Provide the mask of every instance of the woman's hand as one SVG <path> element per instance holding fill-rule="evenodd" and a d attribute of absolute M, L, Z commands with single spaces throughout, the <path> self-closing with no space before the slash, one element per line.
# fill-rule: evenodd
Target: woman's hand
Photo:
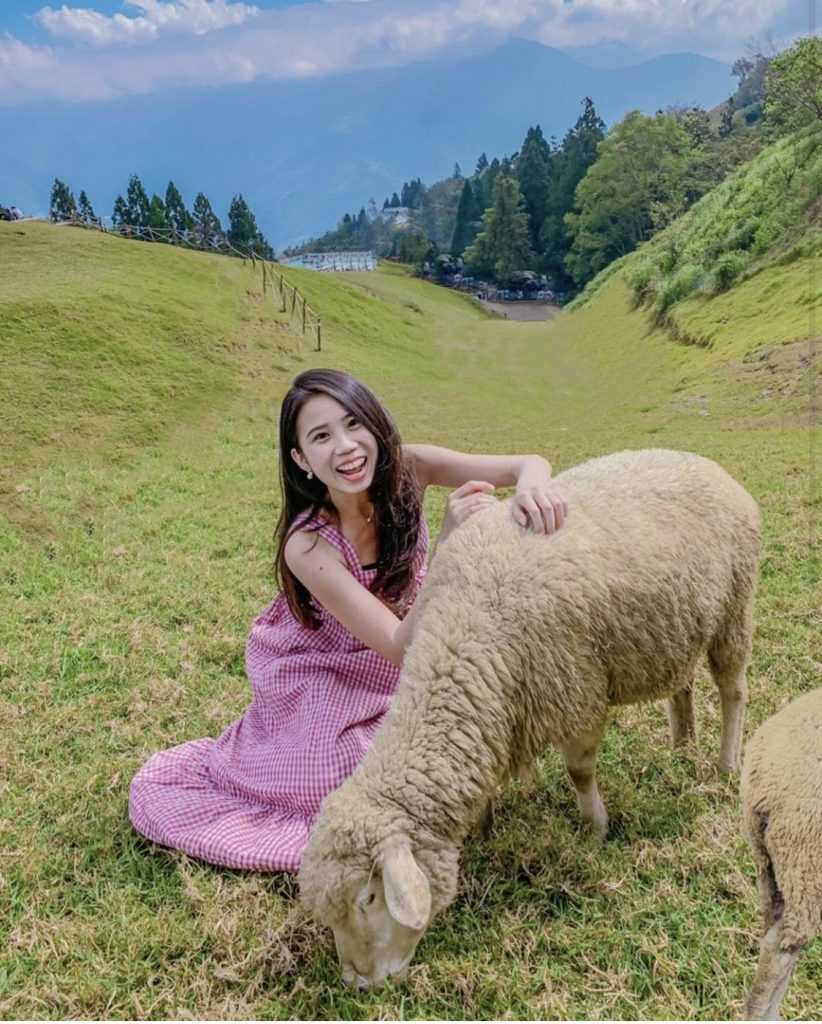
<path fill-rule="evenodd" d="M 568 515 L 568 504 L 557 490 L 534 486 L 518 491 L 511 500 L 512 515 L 517 523 L 538 533 L 550 535 L 560 528 Z"/>
<path fill-rule="evenodd" d="M 460 486 L 448 496 L 446 513 L 444 517 L 439 539 L 444 539 L 458 526 L 475 513 L 491 505 L 496 504 L 497 500 L 491 493 L 494 489 L 494 485 L 486 481 L 471 480 Z"/>

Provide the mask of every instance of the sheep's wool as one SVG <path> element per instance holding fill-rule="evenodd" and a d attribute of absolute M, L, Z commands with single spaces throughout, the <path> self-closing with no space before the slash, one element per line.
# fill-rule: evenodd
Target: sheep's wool
<path fill-rule="evenodd" d="M 796 949 L 822 933 L 822 692 L 822 688 L 799 697 L 762 725 L 747 745 L 741 786 L 745 827 L 758 867 L 775 881 L 777 904 L 783 904 L 781 947 L 786 950 Z M 770 894 L 762 902 L 767 916 L 771 902 Z"/>

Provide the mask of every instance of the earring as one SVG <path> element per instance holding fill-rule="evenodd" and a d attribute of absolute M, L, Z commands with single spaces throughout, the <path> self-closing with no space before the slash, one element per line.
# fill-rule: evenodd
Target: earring
<path fill-rule="evenodd" d="M 313 472 L 309 469 L 307 473 L 307 479 L 312 481 L 313 477 Z"/>

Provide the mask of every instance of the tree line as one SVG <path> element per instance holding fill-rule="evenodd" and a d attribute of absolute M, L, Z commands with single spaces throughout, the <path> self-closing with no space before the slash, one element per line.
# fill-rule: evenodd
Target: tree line
<path fill-rule="evenodd" d="M 491 161 L 482 153 L 472 174 L 464 178 L 458 163 L 451 177 L 427 187 L 417 178 L 386 199 L 380 211 L 373 200 L 354 215 L 346 214 L 336 229 L 300 249 L 371 248 L 383 256 L 402 259 L 439 276 L 458 270 L 505 287 L 524 271 L 544 275 L 555 292 L 574 293 L 615 259 L 627 254 L 683 213 L 770 140 L 809 124 L 822 125 L 822 37 L 806 37 L 776 56 L 757 52 L 733 63 L 738 88 L 717 112 L 695 107 L 672 107 L 649 116 L 632 110 L 607 131 L 590 98 L 584 98 L 579 118 L 562 140 L 545 138 L 539 125 L 529 127 L 518 152 Z"/>
<path fill-rule="evenodd" d="M 252 252 L 263 259 L 274 259 L 274 252 L 257 225 L 255 216 L 241 194 L 233 196 L 228 213 L 228 229 L 224 230 L 205 193 L 198 192 L 190 212 L 173 180 L 168 182 L 164 198 L 154 193 L 150 198 L 137 174 L 130 176 L 125 196 L 118 194 L 114 202 L 111 220 L 114 228 L 130 230 L 138 236 L 146 228 L 161 234 L 175 232 L 191 243 L 202 248 L 218 248 L 225 242 L 243 252 Z M 69 221 L 102 227 L 102 222 L 95 212 L 85 191 L 80 191 L 77 201 L 68 185 L 55 178 L 50 197 L 50 219 L 56 222 Z"/>

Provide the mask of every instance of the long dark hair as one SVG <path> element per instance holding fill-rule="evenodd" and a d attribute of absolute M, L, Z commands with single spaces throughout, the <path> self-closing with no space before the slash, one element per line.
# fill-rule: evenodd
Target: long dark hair
<path fill-rule="evenodd" d="M 280 413 L 279 440 L 282 509 L 275 530 L 275 576 L 293 614 L 306 628 L 317 629 L 320 622 L 309 591 L 288 568 L 284 556 L 285 543 L 293 531 L 295 519 L 308 509 L 309 514 L 299 528 L 316 532 L 321 523 L 315 521 L 320 512 L 336 515 L 324 484 L 316 478 L 309 480 L 291 456 L 291 449 L 301 450 L 297 433 L 297 419 L 303 404 L 313 396 L 321 394 L 336 400 L 374 435 L 378 447 L 377 461 L 369 494 L 374 510 L 378 551 L 376 576 L 369 589 L 391 603 L 397 601 L 412 582 L 416 568 L 414 562 L 422 516 L 420 489 L 414 472 L 402 453 L 400 436 L 392 417 L 369 388 L 348 373 L 331 369 L 313 369 L 299 373 L 283 400 Z"/>

